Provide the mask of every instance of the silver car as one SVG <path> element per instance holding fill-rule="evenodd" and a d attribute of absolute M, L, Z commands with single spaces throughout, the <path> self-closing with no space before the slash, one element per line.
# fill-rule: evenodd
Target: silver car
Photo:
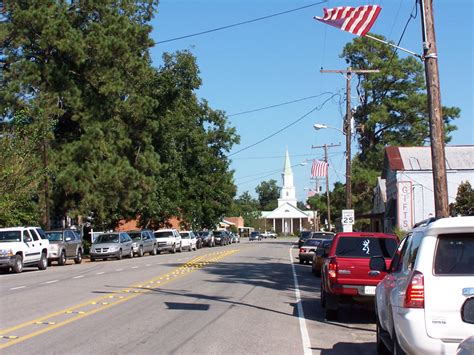
<path fill-rule="evenodd" d="M 58 265 L 64 265 L 68 259 L 73 259 L 76 264 L 80 264 L 82 261 L 83 247 L 83 243 L 81 238 L 77 232 L 73 230 L 56 230 L 52 231 L 46 231 L 45 233 L 50 243 L 50 247 L 48 255 L 48 266 L 54 261 L 57 261 Z"/>
<path fill-rule="evenodd" d="M 149 255 L 157 255 L 157 242 L 155 237 L 152 231 L 148 230 L 143 230 L 139 231 L 131 231 L 127 232 L 131 238 L 133 242 L 132 246 L 134 255 L 136 255 L 141 258 L 145 253 L 149 253 Z"/>
<path fill-rule="evenodd" d="M 127 256 L 133 258 L 132 240 L 129 235 L 125 232 L 108 232 L 99 235 L 91 246 L 90 251 L 90 258 L 91 262 L 92 262 L 99 258 L 106 260 L 111 257 L 120 260 L 123 256 Z"/>

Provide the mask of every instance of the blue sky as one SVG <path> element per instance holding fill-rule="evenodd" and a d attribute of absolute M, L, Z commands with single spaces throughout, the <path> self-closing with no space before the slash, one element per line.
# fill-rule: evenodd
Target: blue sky
<path fill-rule="evenodd" d="M 323 149 L 312 149 L 311 146 L 341 142 L 341 146 L 329 150 L 330 174 L 331 185 L 336 181 L 344 181 L 344 136 L 335 129 L 315 131 L 311 126 L 318 122 L 341 129 L 345 105 L 338 95 L 321 105 L 334 94 L 344 95 L 345 79 L 339 74 L 321 74 L 320 69 L 343 69 L 348 66 L 339 56 L 345 44 L 355 36 L 313 20 L 313 16 L 323 16 L 323 7 L 354 6 L 377 4 L 383 8 L 371 32 L 383 35 L 397 43 L 415 4 L 415 0 L 371 0 L 363 1 L 331 0 L 322 4 L 280 16 L 199 36 L 156 45 L 151 52 L 155 67 L 160 65 L 162 53 L 188 49 L 196 56 L 203 84 L 198 93 L 199 97 L 207 100 L 212 108 L 225 111 L 229 116 L 229 124 L 236 127 L 242 143 L 234 147 L 231 158 L 238 194 L 248 191 L 255 196 L 255 188 L 261 181 L 275 179 L 280 186 L 285 151 L 288 147 L 294 174 L 298 200 L 305 200 L 305 188 L 315 185 L 310 179 L 310 164 L 300 165 L 304 160 L 323 157 Z M 459 128 L 452 136 L 452 144 L 474 144 L 473 103 L 473 5 L 471 0 L 452 0 L 448 1 L 434 1 L 435 21 L 440 73 L 441 97 L 443 106 L 457 106 L 461 108 L 461 116 L 455 123 Z M 154 20 L 152 36 L 156 42 L 233 24 L 313 4 L 318 1 L 262 0 L 161 0 Z M 422 53 L 419 12 L 418 17 L 410 22 L 401 44 L 405 48 Z M 233 114 L 313 96 L 317 97 L 274 108 L 241 115 Z M 260 144 L 246 148 L 282 129 L 300 118 L 298 122 Z M 352 105 L 357 106 L 356 81 L 352 82 Z M 352 145 L 353 152 L 357 151 L 357 142 Z"/>

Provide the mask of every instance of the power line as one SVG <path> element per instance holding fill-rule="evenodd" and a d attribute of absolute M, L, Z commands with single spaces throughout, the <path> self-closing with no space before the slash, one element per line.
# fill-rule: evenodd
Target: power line
<path fill-rule="evenodd" d="M 307 97 L 294 100 L 281 103 L 268 106 L 260 108 L 244 111 L 232 114 L 227 115 L 227 117 L 237 116 L 260 111 L 272 108 L 274 108 L 294 103 L 299 102 L 310 99 L 319 97 L 328 94 L 332 94 L 332 92 L 325 92 L 318 95 L 309 96 Z"/>
<path fill-rule="evenodd" d="M 294 121 L 273 133 L 266 137 L 237 151 L 230 154 L 226 157 L 230 157 L 242 152 L 264 142 L 265 141 L 273 137 L 289 128 L 305 118 L 315 111 L 322 109 L 326 103 L 339 94 L 342 90 L 343 89 L 341 89 L 330 97 L 326 99 L 323 103 L 318 106 L 316 106 L 308 112 Z"/>
<path fill-rule="evenodd" d="M 160 44 L 179 40 L 183 39 L 197 36 L 214 32 L 226 29 L 243 25 L 275 17 L 294 12 L 311 7 L 325 3 L 328 0 L 324 0 L 319 2 L 300 7 L 269 15 L 249 20 L 237 23 L 216 28 L 196 33 L 177 37 L 165 40 L 155 42 L 155 44 Z"/>

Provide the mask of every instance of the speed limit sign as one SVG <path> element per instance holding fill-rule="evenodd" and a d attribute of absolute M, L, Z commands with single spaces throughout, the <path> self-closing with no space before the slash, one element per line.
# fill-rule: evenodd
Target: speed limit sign
<path fill-rule="evenodd" d="M 342 210 L 342 224 L 345 225 L 353 225 L 354 223 L 354 210 L 352 209 L 348 209 L 350 210 Z"/>

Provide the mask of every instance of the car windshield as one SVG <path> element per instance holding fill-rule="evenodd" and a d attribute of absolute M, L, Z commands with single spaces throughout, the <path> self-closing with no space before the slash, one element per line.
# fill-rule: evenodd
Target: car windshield
<path fill-rule="evenodd" d="M 184 239 L 188 239 L 190 238 L 190 234 L 187 232 L 180 232 L 181 237 Z"/>
<path fill-rule="evenodd" d="M 307 239 L 311 237 L 312 233 L 311 231 L 303 231 L 300 233 L 300 237 L 298 238 L 303 239 Z"/>
<path fill-rule="evenodd" d="M 141 233 L 137 232 L 133 233 L 128 232 L 130 233 L 128 233 L 132 240 L 137 241 L 139 241 L 143 238 L 141 238 Z"/>
<path fill-rule="evenodd" d="M 0 242 L 20 242 L 21 240 L 21 231 L 0 231 Z"/>
<path fill-rule="evenodd" d="M 62 241 L 63 233 L 61 232 L 45 232 L 48 240 L 51 241 Z"/>
<path fill-rule="evenodd" d="M 397 249 L 397 241 L 392 238 L 379 238 L 367 236 L 367 237 L 362 236 L 358 237 L 341 237 L 338 242 L 336 250 L 336 255 L 342 257 L 364 257 L 369 258 L 373 256 L 383 256 L 386 258 L 391 258 Z"/>
<path fill-rule="evenodd" d="M 436 250 L 434 268 L 435 274 L 442 275 L 467 275 L 474 276 L 474 233 L 466 233 L 463 234 L 440 235 L 438 238 L 438 244 Z"/>
<path fill-rule="evenodd" d="M 119 243 L 119 235 L 117 234 L 101 234 L 103 235 L 99 235 L 96 240 L 96 243 Z"/>
<path fill-rule="evenodd" d="M 321 240 L 316 240 L 308 239 L 308 241 L 307 239 L 303 245 L 304 246 L 318 246 L 321 242 Z"/>
<path fill-rule="evenodd" d="M 171 231 L 157 231 L 159 232 L 155 232 L 154 234 L 156 238 L 166 238 L 171 237 L 173 236 L 173 232 Z"/>
<path fill-rule="evenodd" d="M 333 233 L 317 232 L 313 232 L 312 234 L 312 238 L 330 239 L 331 239 L 335 236 L 334 235 Z"/>

